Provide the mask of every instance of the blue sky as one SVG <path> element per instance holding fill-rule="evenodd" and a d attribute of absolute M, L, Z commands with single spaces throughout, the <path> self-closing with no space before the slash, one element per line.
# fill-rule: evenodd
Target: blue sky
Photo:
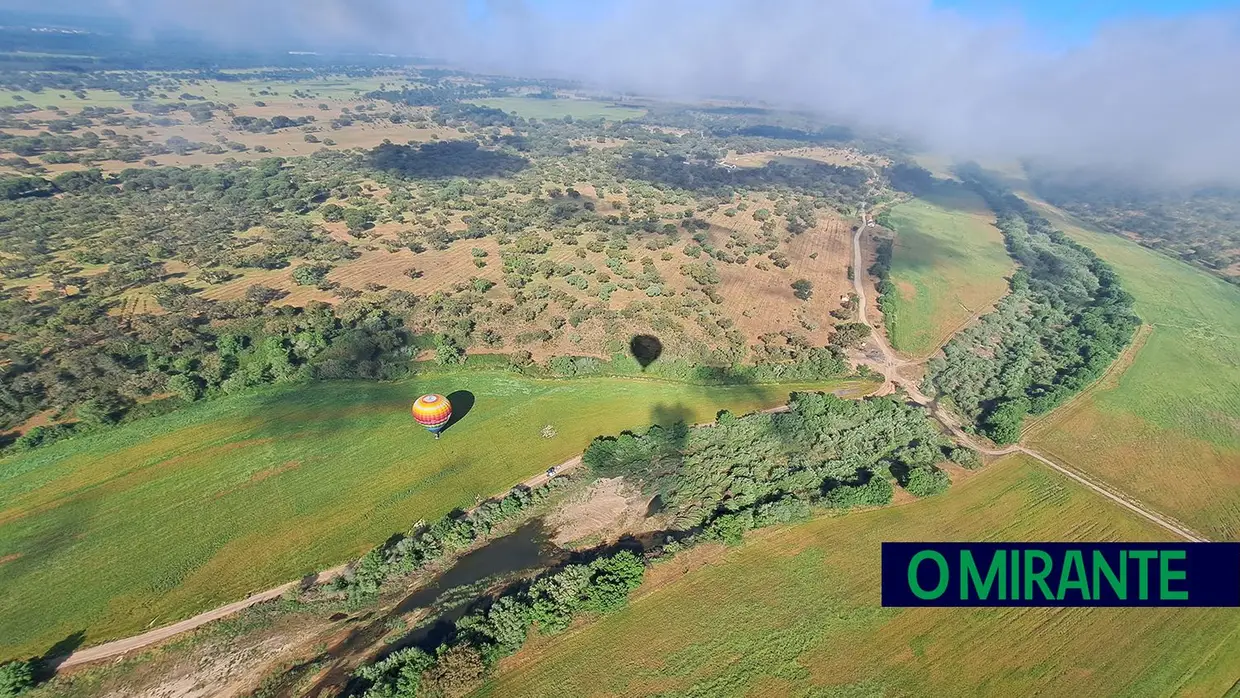
<path fill-rule="evenodd" d="M 1240 0 L 933 0 L 936 6 L 954 9 L 966 15 L 987 18 L 1018 17 L 1024 19 L 1030 27 L 1052 39 L 1072 42 L 1086 39 L 1102 24 L 1110 20 L 1144 17 L 1172 17 L 1219 9 L 1240 9 Z"/>
<path fill-rule="evenodd" d="M 1156 17 L 1173 17 L 1213 10 L 1228 9 L 1240 10 L 1240 0 L 932 0 L 933 6 L 953 9 L 964 15 L 984 19 L 1020 19 L 1050 44 L 1085 42 L 1103 24 L 1111 20 Z M 528 0 L 531 4 L 557 13 L 587 16 L 621 0 Z M 466 0 L 476 18 L 486 15 L 486 0 Z"/>

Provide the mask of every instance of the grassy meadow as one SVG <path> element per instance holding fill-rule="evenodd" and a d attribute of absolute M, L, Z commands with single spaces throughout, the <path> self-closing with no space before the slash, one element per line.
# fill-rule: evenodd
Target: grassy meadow
<path fill-rule="evenodd" d="M 431 519 L 504 489 L 578 454 L 595 435 L 658 423 L 710 421 L 721 408 L 742 412 L 782 404 L 791 390 L 852 388 L 864 392 L 868 384 L 852 382 L 721 387 L 703 387 L 660 381 L 614 378 L 543 381 L 496 373 L 460 372 L 389 384 L 343 381 L 277 388 L 198 404 L 180 411 L 0 460 L 0 658 L 38 653 L 79 630 L 92 645 L 176 620 L 349 559 L 421 519 Z M 411 421 L 408 404 L 421 392 L 473 393 L 474 406 L 437 441 Z M 550 439 L 541 434 L 548 424 L 555 432 Z M 453 397 L 458 413 L 465 399 Z"/>
<path fill-rule="evenodd" d="M 535 638 L 522 652 L 502 662 L 499 673 L 478 694 L 509 697 L 557 695 L 798 696 L 919 695 L 1219 695 L 1231 688 L 1240 654 L 1240 609 L 1048 609 L 901 609 L 880 607 L 879 543 L 894 540 L 1038 540 L 1143 541 L 1168 539 L 1164 531 L 1021 456 L 1008 458 L 954 486 L 949 494 L 898 506 L 755 532 L 738 548 L 697 549 L 652 569 L 626 610 L 550 638 Z"/>
<path fill-rule="evenodd" d="M 513 113 L 525 118 L 556 119 L 571 116 L 575 119 L 587 119 L 602 118 L 612 120 L 620 120 L 639 117 L 645 115 L 645 109 L 619 106 L 609 102 L 577 99 L 547 99 L 523 97 L 504 97 L 498 98 L 471 100 L 476 104 Z"/>
<path fill-rule="evenodd" d="M 1143 342 L 1125 371 L 1100 383 L 1095 389 L 1036 424 L 1027 432 L 1027 443 L 1117 487 L 1158 510 L 1179 519 L 1210 538 L 1240 540 L 1240 289 L 1192 266 L 1144 248 L 1121 237 L 1088 230 L 1044 207 L 1044 216 L 1113 265 L 1136 300 L 1135 309 L 1148 326 Z"/>
<path fill-rule="evenodd" d="M 957 188 L 894 206 L 889 215 L 897 234 L 893 247 L 891 278 L 897 289 L 893 317 L 889 319 L 892 345 L 900 352 L 914 356 L 924 356 L 933 352 L 978 311 L 983 311 L 1008 291 L 1005 277 L 1015 269 L 1006 251 L 1000 231 L 992 225 L 994 217 L 980 198 L 966 190 Z"/>

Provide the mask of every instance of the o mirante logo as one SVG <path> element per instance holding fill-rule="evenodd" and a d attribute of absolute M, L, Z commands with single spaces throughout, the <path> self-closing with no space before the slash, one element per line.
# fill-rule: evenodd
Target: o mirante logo
<path fill-rule="evenodd" d="M 1240 606 L 1240 543 L 882 543 L 882 606 Z"/>

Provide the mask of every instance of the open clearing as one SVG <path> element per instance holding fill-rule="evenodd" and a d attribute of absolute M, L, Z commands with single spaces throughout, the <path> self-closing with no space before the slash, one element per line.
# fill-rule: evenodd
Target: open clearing
<path fill-rule="evenodd" d="M 739 549 L 697 549 L 653 569 L 627 609 L 553 638 L 539 638 L 501 665 L 500 674 L 479 693 L 490 696 L 595 695 L 811 696 L 836 695 L 1220 695 L 1233 685 L 1235 663 L 1240 660 L 1240 609 L 926 609 L 886 609 L 879 607 L 879 548 L 883 540 L 1165 540 L 1168 534 L 1021 456 L 1012 456 L 954 486 L 948 494 L 907 505 L 833 517 L 753 533 Z"/>
<path fill-rule="evenodd" d="M 165 624 L 347 560 L 401 530 L 500 491 L 580 452 L 594 436 L 657 423 L 710 421 L 720 408 L 741 412 L 782 404 L 793 389 L 869 388 L 856 382 L 706 387 L 659 381 L 612 378 L 541 381 L 501 373 L 459 372 L 394 383 L 340 381 L 271 389 L 194 405 L 183 410 L 0 460 L 0 599 L 0 656 L 27 656 L 82 630 L 89 645 Z M 469 391 L 476 403 L 438 442 L 412 423 L 407 407 L 414 396 L 431 391 L 447 394 Z M 554 438 L 541 435 L 547 424 L 554 428 Z M 458 393 L 457 412 L 468 397 Z"/>
<path fill-rule="evenodd" d="M 642 117 L 646 112 L 643 108 L 627 107 L 609 102 L 579 99 L 547 99 L 524 97 L 502 97 L 489 99 L 469 100 L 475 104 L 509 112 L 525 118 L 554 119 L 570 116 L 576 119 L 587 119 L 602 118 L 610 120 L 619 120 Z"/>
<path fill-rule="evenodd" d="M 1240 289 L 1178 260 L 1159 255 L 1121 237 L 1087 230 L 1047 207 L 1040 208 L 1051 221 L 1113 265 L 1136 300 L 1135 310 L 1151 328 L 1128 369 L 1034 426 L 1025 442 L 1188 524 L 1210 538 L 1240 540 Z"/>
<path fill-rule="evenodd" d="M 899 352 L 918 357 L 932 353 L 976 313 L 986 310 L 1007 292 L 1005 277 L 1015 269 L 1005 249 L 1000 231 L 992 225 L 994 217 L 978 196 L 956 187 L 949 192 L 912 200 L 891 208 L 890 219 L 897 233 L 893 247 L 891 278 L 897 289 L 894 310 L 887 319 L 891 328 L 891 343 Z"/>

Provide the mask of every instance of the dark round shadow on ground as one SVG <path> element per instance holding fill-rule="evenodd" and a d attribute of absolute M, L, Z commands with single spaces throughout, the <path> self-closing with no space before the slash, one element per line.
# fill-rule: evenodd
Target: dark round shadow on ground
<path fill-rule="evenodd" d="M 465 390 L 453 392 L 447 396 L 452 409 L 452 414 L 448 422 L 442 431 L 445 432 L 450 429 L 467 415 L 472 408 L 475 402 L 475 397 L 473 393 Z"/>
<path fill-rule="evenodd" d="M 661 342 L 658 338 L 652 335 L 641 334 L 633 337 L 630 343 L 630 350 L 633 356 L 641 366 L 643 370 L 660 357 L 663 349 Z"/>

